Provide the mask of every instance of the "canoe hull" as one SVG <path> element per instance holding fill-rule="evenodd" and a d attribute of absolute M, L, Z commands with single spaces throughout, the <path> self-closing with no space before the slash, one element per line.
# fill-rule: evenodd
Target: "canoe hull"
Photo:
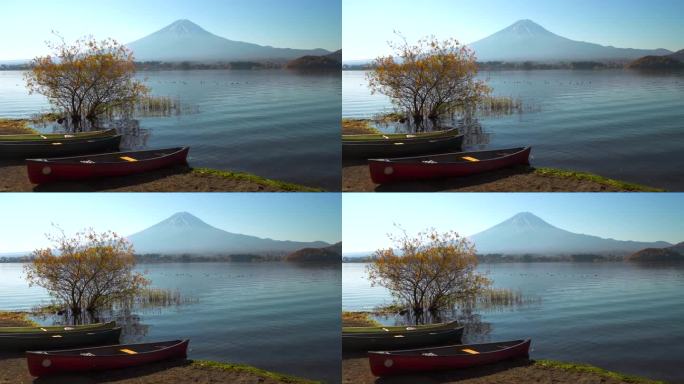
<path fill-rule="evenodd" d="M 444 163 L 428 164 L 412 161 L 404 161 L 401 159 L 373 159 L 369 160 L 369 168 L 372 181 L 377 184 L 383 184 L 401 181 L 409 181 L 458 177 L 467 176 L 519 165 L 529 165 L 529 156 L 532 148 L 528 147 L 520 151 L 510 155 L 496 159 L 465 163 Z"/>
<path fill-rule="evenodd" d="M 371 142 L 365 143 L 361 141 L 357 142 L 343 141 L 342 146 L 343 157 L 350 159 L 366 159 L 376 157 L 393 157 L 415 155 L 457 150 L 461 148 L 463 141 L 463 135 L 452 135 L 454 136 L 423 139 L 410 139 L 402 141 L 397 145 L 397 141 L 383 142 Z"/>
<path fill-rule="evenodd" d="M 82 140 L 88 138 L 94 138 L 112 136 L 116 135 L 117 133 L 115 129 L 106 130 L 83 132 L 53 134 L 28 134 L 6 135 L 0 135 L 0 142 L 39 142 L 52 141 L 75 140 Z"/>
<path fill-rule="evenodd" d="M 362 327 L 343 327 L 342 331 L 343 335 L 378 334 L 401 333 L 412 332 L 424 332 L 451 329 L 458 327 L 458 321 L 450 321 L 452 322 L 422 325 L 390 326 Z"/>
<path fill-rule="evenodd" d="M 96 371 L 118 369 L 133 367 L 171 359 L 187 358 L 187 351 L 189 340 L 183 340 L 170 347 L 154 352 L 133 355 L 91 356 L 82 356 L 78 354 L 76 349 L 74 355 L 54 355 L 49 353 L 31 352 L 27 352 L 26 355 L 30 374 L 35 377 L 47 376 L 62 373 Z M 127 347 L 122 344 L 122 348 Z"/>
<path fill-rule="evenodd" d="M 96 163 L 92 164 L 73 162 L 61 162 L 60 159 L 30 159 L 26 160 L 27 168 L 30 181 L 34 184 L 40 184 L 61 181 L 71 181 L 98 178 L 124 176 L 151 171 L 153 170 L 186 163 L 189 148 L 185 147 L 178 151 L 167 156 L 142 161 L 119 163 Z M 122 156 L 129 152 L 122 152 Z"/>
<path fill-rule="evenodd" d="M 0 158 L 26 159 L 32 157 L 51 157 L 93 153 L 107 151 L 118 150 L 122 136 L 120 135 L 83 139 L 73 139 L 61 141 L 57 140 L 49 140 L 40 142 L 26 142 L 10 143 L 4 142 L 0 143 Z"/>
<path fill-rule="evenodd" d="M 12 334 L 0 335 L 0 351 L 22 351 L 44 349 L 55 349 L 73 347 L 87 345 L 98 345 L 109 344 L 118 342 L 121 332 L 121 327 L 117 328 L 93 331 L 55 333 L 51 332 L 46 334 Z"/>
<path fill-rule="evenodd" d="M 434 331 L 420 332 L 411 331 L 403 333 L 376 334 L 343 334 L 342 339 L 342 346 L 344 351 L 364 351 L 388 349 L 400 349 L 420 347 L 434 345 L 441 345 L 449 343 L 457 343 L 461 341 L 463 331 L 463 327 L 456 327 L 451 329 Z"/>
<path fill-rule="evenodd" d="M 71 326 L 67 325 L 51 326 L 23 327 L 0 327 L 0 335 L 7 334 L 35 334 L 58 333 L 77 332 L 108 329 L 116 328 L 116 322 L 113 321 L 105 323 L 100 323 L 84 325 L 75 325 Z"/>
<path fill-rule="evenodd" d="M 347 135 L 342 135 L 342 141 L 345 142 L 357 143 L 362 142 L 366 143 L 371 142 L 385 143 L 394 141 L 398 141 L 441 138 L 458 135 L 458 130 L 454 128 L 440 131 L 395 134 L 369 134 Z"/>
<path fill-rule="evenodd" d="M 530 340 L 525 340 L 514 346 L 498 351 L 471 355 L 449 356 L 425 356 L 420 354 L 420 350 L 416 350 L 418 353 L 411 355 L 396 355 L 391 352 L 387 353 L 373 352 L 368 353 L 369 361 L 372 373 L 376 376 L 385 376 L 421 372 L 438 371 L 460 369 L 476 366 L 490 364 L 506 360 L 518 358 L 524 358 L 529 356 Z M 467 344 L 459 347 L 467 348 Z"/>

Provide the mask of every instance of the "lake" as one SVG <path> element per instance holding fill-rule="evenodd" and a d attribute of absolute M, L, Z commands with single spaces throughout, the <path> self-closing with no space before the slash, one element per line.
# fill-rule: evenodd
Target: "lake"
<path fill-rule="evenodd" d="M 479 122 L 488 135 L 479 135 L 487 139 L 470 148 L 532 146 L 532 165 L 593 172 L 607 177 L 678 191 L 684 190 L 684 86 L 684 74 L 641 74 L 637 72 L 618 70 L 576 71 L 566 70 L 534 70 L 530 71 L 501 71 L 483 72 L 477 75 L 492 87 L 494 95 L 519 98 L 528 112 L 501 117 L 480 117 Z M 379 113 L 392 111 L 390 100 L 381 94 L 372 95 L 368 89 L 364 71 L 343 71 L 342 113 L 344 118 L 367 118 Z"/>
<path fill-rule="evenodd" d="M 139 140 L 123 140 L 129 147 L 144 148 L 191 146 L 189 161 L 192 166 L 248 172 L 262 176 L 336 191 L 340 190 L 340 125 L 341 82 L 339 73 L 307 74 L 283 70 L 189 70 L 185 71 L 147 71 L 137 73 L 151 89 L 152 94 L 177 99 L 192 112 L 170 117 L 143 117 L 138 120 L 145 137 Z M 29 117 L 39 112 L 50 110 L 47 100 L 41 95 L 28 95 L 21 71 L 0 71 L 0 117 L 11 118 Z"/>
<path fill-rule="evenodd" d="M 684 372 L 680 369 L 684 352 L 684 266 L 657 266 L 649 267 L 616 262 L 612 263 L 531 263 L 483 264 L 477 268 L 482 272 L 487 272 L 496 287 L 518 290 L 525 296 L 538 299 L 531 304 L 513 309 L 504 309 L 482 312 L 481 320 L 491 328 L 488 334 L 465 333 L 465 340 L 499 340 L 529 338 L 533 340 L 531 356 L 538 359 L 552 359 L 592 364 L 606 369 L 684 384 Z M 381 287 L 371 287 L 366 279 L 364 263 L 344 263 L 342 269 L 343 292 L 342 297 L 343 310 L 370 310 L 380 304 L 392 302 L 389 292 Z M 387 324 L 397 319 L 388 319 Z"/>
<path fill-rule="evenodd" d="M 340 282 L 340 266 L 298 266 L 290 263 L 270 262 L 266 263 L 222 263 L 154 264 L 140 265 L 139 269 L 146 270 L 153 287 L 179 289 L 182 295 L 199 300 L 195 303 L 168 308 L 141 311 L 136 329 L 143 331 L 124 335 L 122 340 L 130 342 L 184 338 L 190 338 L 189 358 L 248 364 L 264 369 L 335 383 L 340 382 Z M 27 310 L 50 299 L 42 288 L 29 288 L 22 276 L 22 264 L 0 264 L 0 310 Z"/>

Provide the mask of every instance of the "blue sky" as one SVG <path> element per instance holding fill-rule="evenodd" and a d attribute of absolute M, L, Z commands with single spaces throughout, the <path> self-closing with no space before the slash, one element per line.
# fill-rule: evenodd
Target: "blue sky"
<path fill-rule="evenodd" d="M 398 30 L 411 42 L 428 35 L 434 35 L 439 38 L 453 37 L 466 44 L 482 39 L 522 19 L 531 19 L 552 32 L 571 39 L 619 47 L 648 49 L 665 48 L 672 50 L 684 49 L 684 1 L 678 0 L 511 0 L 372 0 L 343 0 L 343 52 L 345 60 L 371 59 L 388 53 L 387 40 L 397 40 L 392 31 Z"/>
<path fill-rule="evenodd" d="M 340 195 L 331 193 L 269 193 L 265 194 L 247 193 L 152 193 L 38 194 L 17 193 L 0 195 L 0 209 L 3 219 L 0 223 L 0 253 L 28 251 L 48 245 L 44 234 L 55 232 L 50 223 L 56 223 L 69 234 L 90 227 L 99 231 L 112 230 L 124 237 L 146 228 L 180 211 L 187 211 L 213 226 L 232 232 L 283 240 L 313 241 L 318 240 L 334 243 L 341 240 Z"/>
<path fill-rule="evenodd" d="M 59 31 L 68 41 L 86 35 L 92 35 L 98 38 L 112 37 L 122 43 L 128 43 L 154 32 L 179 19 L 189 19 L 214 34 L 230 39 L 277 47 L 338 50 L 341 46 L 341 0 L 135 0 L 3 0 L 1 6 L 2 22 L 0 26 L 0 60 L 28 59 L 47 53 L 44 42 L 52 38 L 51 30 Z"/>
<path fill-rule="evenodd" d="M 516 193 L 512 194 L 476 193 L 397 194 L 393 193 L 375 194 L 355 194 L 345 193 L 343 197 L 343 240 L 344 252 L 372 251 L 389 245 L 386 234 L 397 233 L 394 224 L 398 224 L 411 234 L 432 227 L 441 231 L 454 230 L 465 236 L 470 236 L 499 223 L 520 212 L 529 211 L 553 225 L 566 230 L 620 240 L 653 241 L 663 240 L 673 243 L 684 241 L 684 193 L 651 194 L 647 193 L 610 193 L 606 194 L 588 193 Z"/>

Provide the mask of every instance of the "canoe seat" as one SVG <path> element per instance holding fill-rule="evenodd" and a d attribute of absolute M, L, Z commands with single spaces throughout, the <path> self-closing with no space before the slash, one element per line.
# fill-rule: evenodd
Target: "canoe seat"
<path fill-rule="evenodd" d="M 387 139 L 389 139 L 389 137 L 385 135 L 382 135 L 382 138 Z"/>
<path fill-rule="evenodd" d="M 402 145 L 405 143 L 401 142 L 395 142 L 394 145 Z"/>
<path fill-rule="evenodd" d="M 423 160 L 422 163 L 427 164 L 437 164 L 437 161 L 433 160 Z"/>
<path fill-rule="evenodd" d="M 393 337 L 398 338 L 402 338 L 405 336 L 403 335 L 396 335 Z"/>
<path fill-rule="evenodd" d="M 432 352 L 425 352 L 427 353 L 423 353 L 420 355 L 425 356 L 438 356 L 438 355 Z"/>
<path fill-rule="evenodd" d="M 58 146 L 63 144 L 60 142 L 54 142 L 50 144 L 53 144 L 51 145 Z"/>
<path fill-rule="evenodd" d="M 415 330 L 418 328 L 412 327 L 408 326 L 410 327 L 406 327 L 406 330 L 410 331 Z"/>
<path fill-rule="evenodd" d="M 137 159 L 127 156 L 121 156 L 120 159 L 130 162 L 134 162 L 138 161 Z"/>
<path fill-rule="evenodd" d="M 81 356 L 88 356 L 86 357 L 96 356 L 93 353 L 87 352 L 82 353 L 78 354 Z"/>
<path fill-rule="evenodd" d="M 127 349 L 123 348 L 125 349 L 120 349 L 120 351 L 125 353 L 128 354 L 132 355 L 137 354 L 137 352 L 129 349 Z"/>
<path fill-rule="evenodd" d="M 62 336 L 60 335 L 52 335 L 53 338 L 62 338 Z"/>
<path fill-rule="evenodd" d="M 92 160 L 81 160 L 80 163 L 89 164 L 93 164 L 96 162 Z"/>
<path fill-rule="evenodd" d="M 385 328 L 382 328 L 383 331 L 389 332 L 389 329 Z"/>
<path fill-rule="evenodd" d="M 472 349 L 469 349 L 465 348 L 467 349 L 462 349 L 462 351 L 463 351 L 470 354 L 479 354 L 479 352 Z"/>
<path fill-rule="evenodd" d="M 416 135 L 408 134 L 407 133 L 406 138 L 413 138 L 417 137 Z"/>
<path fill-rule="evenodd" d="M 41 330 L 47 332 L 47 329 L 43 328 L 40 328 Z"/>
<path fill-rule="evenodd" d="M 478 162 L 479 160 L 479 159 L 472 157 L 468 156 L 464 156 L 463 158 L 462 156 L 462 159 L 473 162 Z"/>

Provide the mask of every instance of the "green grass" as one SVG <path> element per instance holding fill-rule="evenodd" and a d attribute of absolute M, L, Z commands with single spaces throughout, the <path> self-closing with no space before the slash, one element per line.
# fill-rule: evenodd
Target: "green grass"
<path fill-rule="evenodd" d="M 607 370 L 586 364 L 572 363 L 549 360 L 537 360 L 534 365 L 546 368 L 551 368 L 570 371 L 595 374 L 604 377 L 623 381 L 628 383 L 639 384 L 666 384 L 666 382 L 653 380 L 636 376 L 623 374 Z"/>
<path fill-rule="evenodd" d="M 265 178 L 255 175 L 249 173 L 239 172 L 222 171 L 208 168 L 194 168 L 192 172 L 198 175 L 205 176 L 209 175 L 238 180 L 247 181 L 270 187 L 276 188 L 283 191 L 296 192 L 323 192 L 323 189 L 304 186 L 302 185 L 275 180 Z"/>
<path fill-rule="evenodd" d="M 625 182 L 613 179 L 607 178 L 597 175 L 585 172 L 572 171 L 550 168 L 536 168 L 534 172 L 539 175 L 544 176 L 552 176 L 564 178 L 573 178 L 573 179 L 590 181 L 609 186 L 625 191 L 642 192 L 665 192 L 665 190 L 642 185 L 634 183 Z"/>
<path fill-rule="evenodd" d="M 222 363 L 218 362 L 201 360 L 194 360 L 191 366 L 204 369 L 216 369 L 226 371 L 249 373 L 264 378 L 277 380 L 283 383 L 294 384 L 318 384 L 322 382 L 318 381 L 315 381 L 288 375 L 263 370 L 252 366 L 241 364 Z"/>

